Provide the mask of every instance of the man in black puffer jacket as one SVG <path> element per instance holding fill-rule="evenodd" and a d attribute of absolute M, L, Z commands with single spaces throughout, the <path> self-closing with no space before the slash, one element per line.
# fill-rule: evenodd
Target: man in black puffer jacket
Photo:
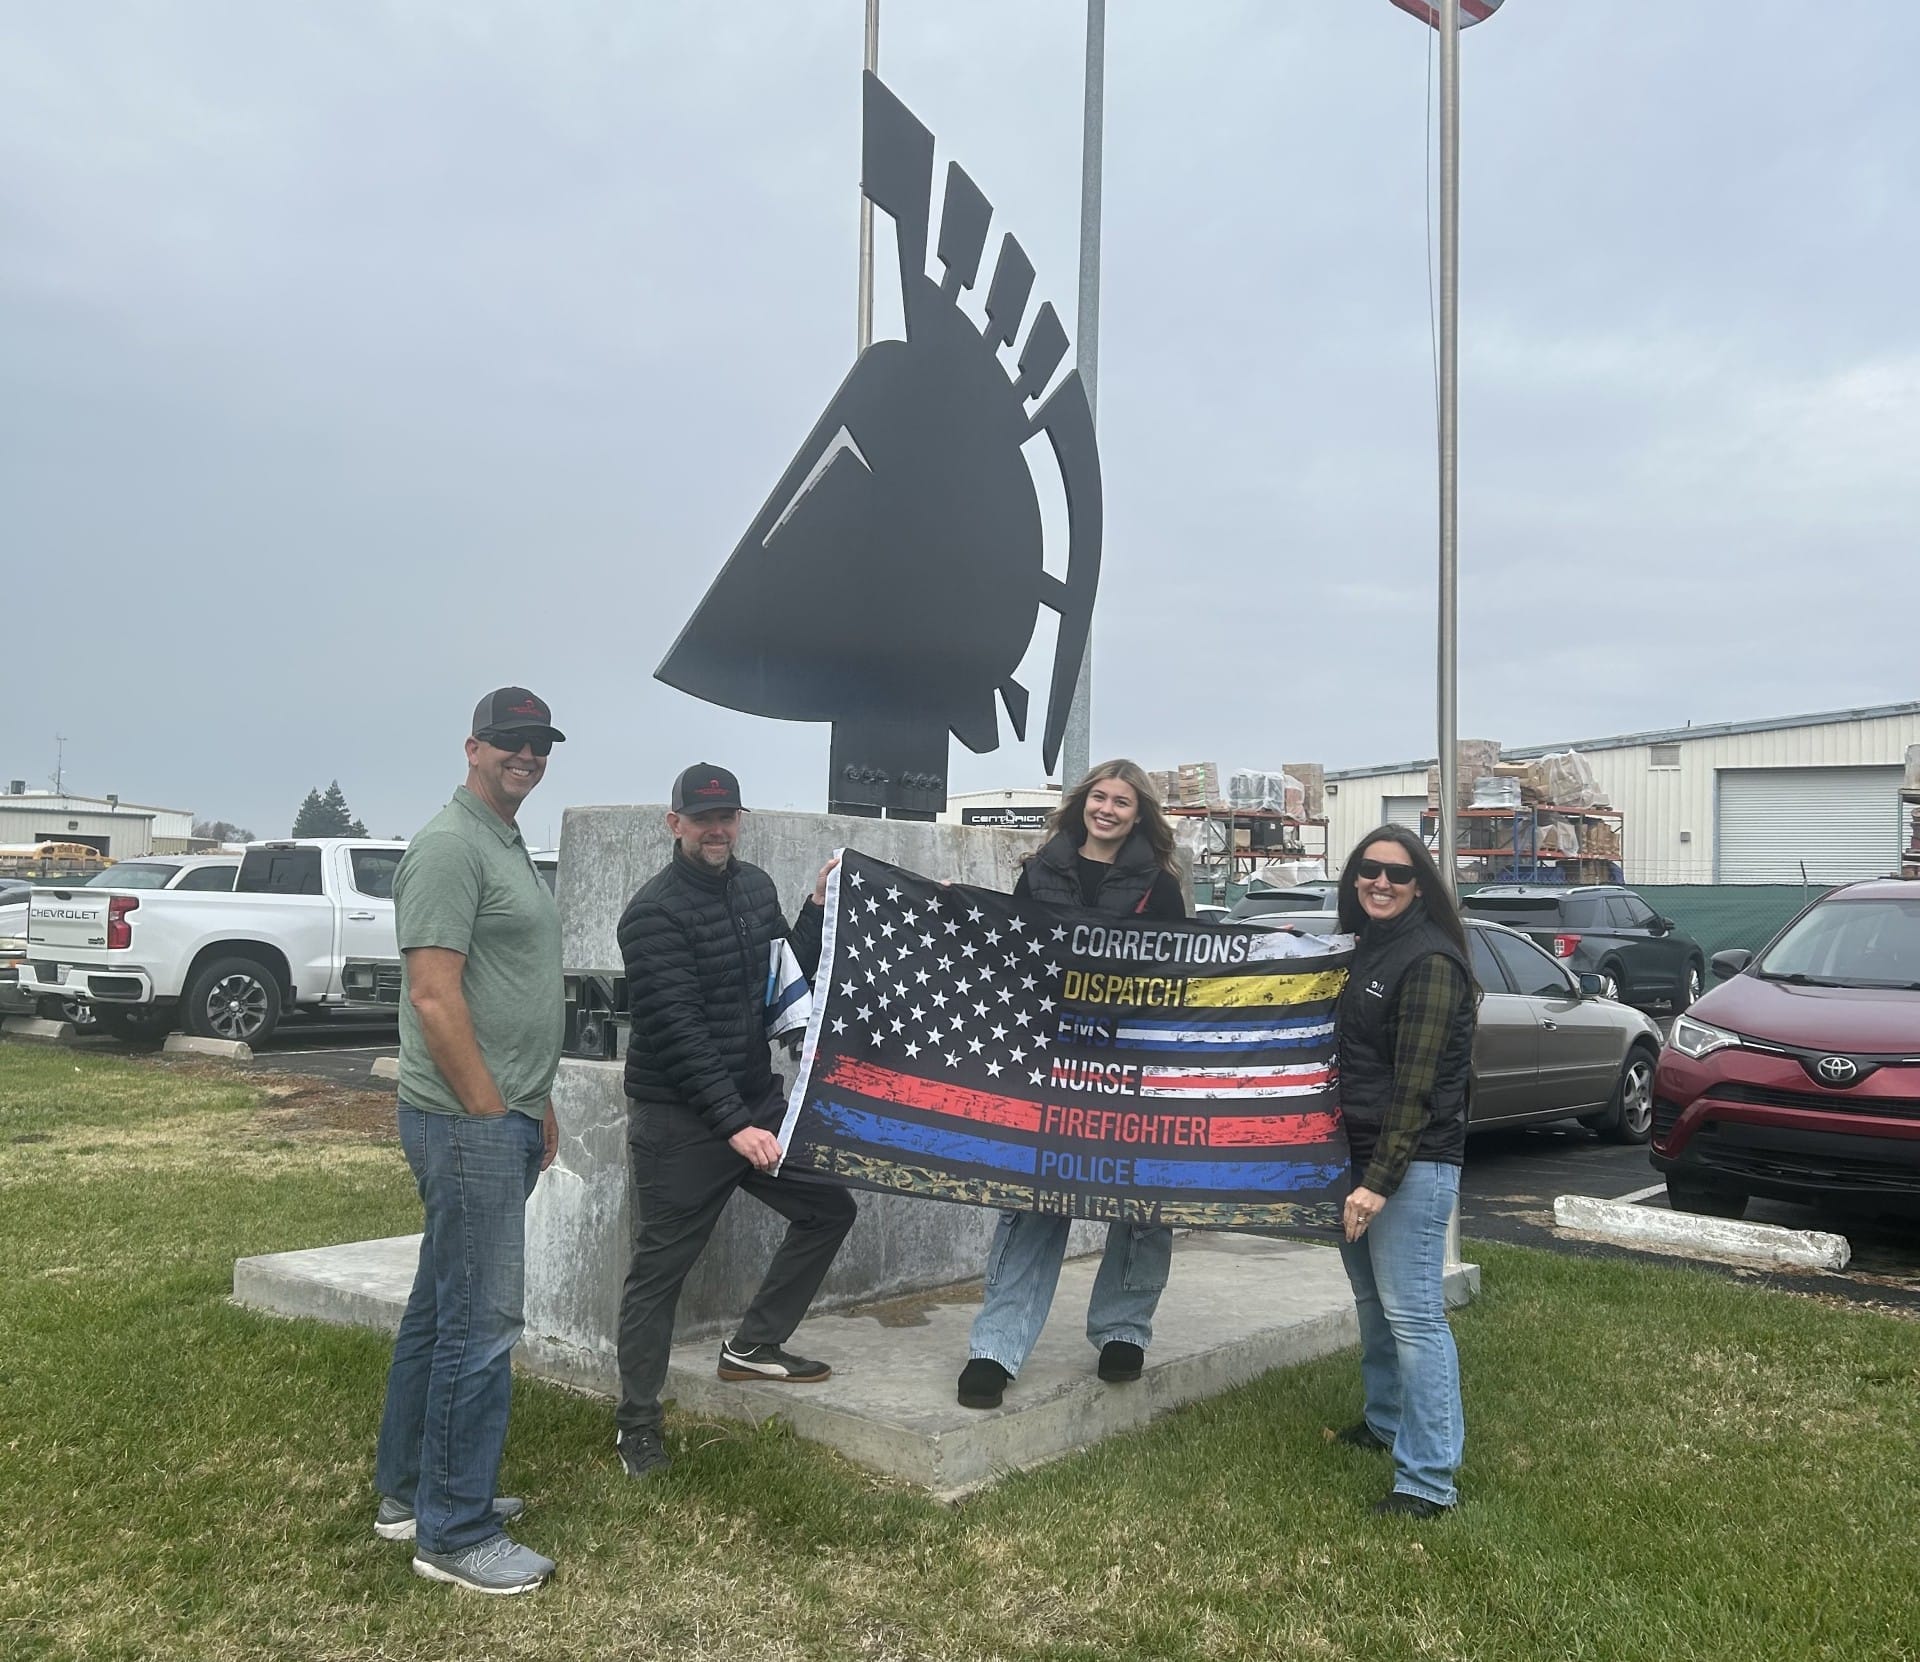
<path fill-rule="evenodd" d="M 670 863 L 633 897 L 618 925 L 632 1015 L 624 1079 L 629 1100 L 629 1156 L 636 1197 L 634 1240 L 619 1322 L 618 1448 L 629 1476 L 642 1477 L 667 1469 L 659 1391 L 665 1378 L 678 1294 L 735 1188 L 742 1188 L 789 1219 L 789 1229 L 739 1327 L 720 1351 L 719 1378 L 799 1383 L 825 1380 L 831 1369 L 781 1349 L 803 1317 L 857 1214 L 851 1195 L 837 1186 L 774 1174 L 781 1155 L 776 1134 L 785 1106 L 780 1081 L 771 1068 L 765 1030 L 770 951 L 784 939 L 809 977 L 820 955 L 828 863 L 790 930 L 769 876 L 734 857 L 743 809 L 733 773 L 698 763 L 676 780 L 667 825 L 676 842 Z"/>

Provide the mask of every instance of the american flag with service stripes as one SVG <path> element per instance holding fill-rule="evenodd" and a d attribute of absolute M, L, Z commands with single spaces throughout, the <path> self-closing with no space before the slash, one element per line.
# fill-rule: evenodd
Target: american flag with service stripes
<path fill-rule="evenodd" d="M 1306 937 L 1236 926 L 1059 911 L 983 889 L 944 886 L 849 850 L 830 879 L 824 942 L 802 1062 L 781 1133 L 786 1166 L 870 1188 L 1074 1217 L 1202 1227 L 1279 1226 L 1331 1229 L 1348 1185 L 1348 1156 L 1334 1082 L 1333 1010 L 1352 954 L 1348 937 Z"/>

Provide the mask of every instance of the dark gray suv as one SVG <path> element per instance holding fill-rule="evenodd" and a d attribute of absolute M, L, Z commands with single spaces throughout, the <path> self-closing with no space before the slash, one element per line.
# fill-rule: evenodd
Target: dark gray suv
<path fill-rule="evenodd" d="M 1605 995 L 1640 1009 L 1684 1010 L 1699 998 L 1704 987 L 1705 959 L 1700 946 L 1628 888 L 1610 884 L 1564 888 L 1535 885 L 1495 885 L 1461 898 L 1464 915 L 1494 922 L 1526 934 L 1572 972 L 1598 974 Z"/>

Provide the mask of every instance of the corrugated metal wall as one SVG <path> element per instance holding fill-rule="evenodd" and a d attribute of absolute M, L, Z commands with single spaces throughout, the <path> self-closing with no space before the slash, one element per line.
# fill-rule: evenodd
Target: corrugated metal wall
<path fill-rule="evenodd" d="M 1895 766 L 1902 764 L 1907 745 L 1920 743 L 1920 716 L 1894 716 L 1679 740 L 1677 765 L 1654 767 L 1652 745 L 1583 751 L 1600 786 L 1623 817 L 1625 879 L 1634 884 L 1710 884 L 1716 881 L 1714 857 L 1718 776 L 1724 769 Z M 1380 822 L 1384 799 L 1425 792 L 1425 769 L 1338 780 L 1339 793 L 1328 802 L 1330 860 L 1338 864 L 1361 836 Z M 1893 868 L 1894 850 L 1890 839 L 1888 870 Z"/>
<path fill-rule="evenodd" d="M 78 810 L 9 808 L 0 797 L 0 845 L 29 844 L 43 839 L 73 836 L 109 839 L 109 853 L 114 860 L 142 856 L 151 852 L 151 820 L 145 817 L 121 816 L 105 812 L 91 813 Z"/>

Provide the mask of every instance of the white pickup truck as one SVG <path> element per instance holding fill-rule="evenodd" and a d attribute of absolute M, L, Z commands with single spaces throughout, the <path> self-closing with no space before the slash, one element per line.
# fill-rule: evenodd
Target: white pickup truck
<path fill-rule="evenodd" d="M 36 889 L 31 898 L 18 989 L 23 998 L 85 999 L 106 1031 L 124 1035 L 161 1033 L 175 1025 L 200 1036 L 264 1043 L 287 1011 L 361 1007 L 397 1011 L 401 964 L 395 936 L 393 881 L 405 844 L 352 837 L 263 842 L 246 848 L 232 893 L 118 889 L 105 884 Z"/>

